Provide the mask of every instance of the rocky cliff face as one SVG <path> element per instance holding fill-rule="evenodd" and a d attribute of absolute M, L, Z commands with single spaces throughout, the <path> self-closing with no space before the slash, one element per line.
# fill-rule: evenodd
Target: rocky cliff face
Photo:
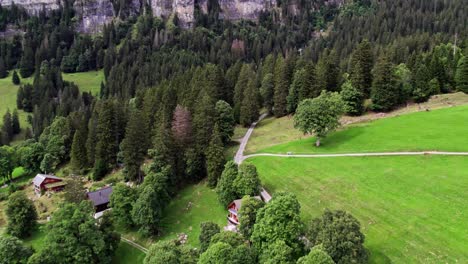
<path fill-rule="evenodd" d="M 130 0 L 125 10 L 126 15 L 139 13 L 144 1 L 148 1 L 154 15 L 160 17 L 168 18 L 173 14 L 177 14 L 181 26 L 186 28 L 192 26 L 194 19 L 195 6 L 198 5 L 203 12 L 207 12 L 207 0 Z M 93 33 L 101 30 L 103 25 L 110 22 L 113 18 L 120 15 L 115 13 L 111 0 L 74 0 L 74 7 L 78 18 L 77 29 L 82 32 Z M 258 18 L 260 12 L 271 9 L 277 6 L 277 0 L 218 0 L 221 10 L 221 18 L 231 20 L 238 20 L 243 19 L 254 20 Z M 13 2 L 18 5 L 24 7 L 30 14 L 38 14 L 42 9 L 49 10 L 59 9 L 61 0 L 0 0 L 1 6 L 9 6 Z M 325 2 L 334 2 L 341 3 L 345 0 L 329 0 Z"/>

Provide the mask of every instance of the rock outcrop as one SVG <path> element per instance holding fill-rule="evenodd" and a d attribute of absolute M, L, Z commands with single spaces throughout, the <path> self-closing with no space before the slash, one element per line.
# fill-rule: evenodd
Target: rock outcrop
<path fill-rule="evenodd" d="M 124 16 L 138 14 L 146 2 L 151 7 L 153 15 L 159 17 L 168 18 L 173 14 L 177 15 L 181 26 L 187 28 L 193 25 L 195 18 L 195 8 L 197 4 L 202 11 L 207 13 L 207 4 L 208 0 L 132 0 L 126 1 L 126 7 L 120 11 L 115 11 L 111 0 L 74 0 L 74 7 L 77 17 L 77 29 L 82 32 L 93 33 L 101 30 L 103 25 L 109 23 L 112 19 L 121 15 L 114 12 L 125 12 Z M 261 11 L 269 10 L 277 6 L 277 0 L 218 0 L 221 10 L 220 15 L 222 19 L 235 20 L 247 19 L 248 20 L 257 20 Z M 10 6 L 13 2 L 17 5 L 24 7 L 30 14 L 38 14 L 43 8 L 47 11 L 58 9 L 62 0 L 0 0 L 1 6 Z M 341 4 L 345 0 L 329 0 L 324 3 L 330 2 Z"/>

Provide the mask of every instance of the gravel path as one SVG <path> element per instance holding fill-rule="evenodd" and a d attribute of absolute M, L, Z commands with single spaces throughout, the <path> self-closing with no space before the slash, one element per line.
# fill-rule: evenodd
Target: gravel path
<path fill-rule="evenodd" d="M 235 163 L 240 164 L 244 159 L 245 161 L 245 157 L 243 154 L 245 150 L 245 148 L 252 133 L 256 125 L 268 115 L 265 113 L 260 116 L 258 121 L 251 124 L 245 135 L 242 139 L 240 143 L 240 146 L 234 158 Z"/>
<path fill-rule="evenodd" d="M 148 253 L 148 249 L 130 240 L 125 238 L 126 237 L 121 237 L 121 240 L 126 243 L 127 243 L 136 248 L 142 251 L 146 254 Z"/>

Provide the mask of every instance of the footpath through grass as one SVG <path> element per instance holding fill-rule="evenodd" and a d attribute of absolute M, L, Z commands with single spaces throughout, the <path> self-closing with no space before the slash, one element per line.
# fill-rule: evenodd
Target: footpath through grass
<path fill-rule="evenodd" d="M 464 263 L 468 258 L 467 246 L 468 242 L 468 163 L 466 157 L 428 156 L 412 156 L 408 157 L 321 158 L 317 159 L 265 157 L 255 157 L 248 161 L 257 166 L 263 184 L 272 192 L 287 191 L 296 194 L 301 204 L 303 217 L 307 222 L 313 218 L 320 216 L 325 208 L 346 210 L 359 219 L 362 226 L 362 230 L 366 236 L 366 248 L 370 250 L 371 263 Z"/>
<path fill-rule="evenodd" d="M 315 138 L 311 137 L 258 150 L 257 153 L 284 153 L 291 152 L 295 154 L 322 153 L 380 152 L 403 151 L 421 151 L 426 150 L 449 151 L 468 151 L 468 110 L 468 106 L 461 106 L 430 111 L 419 112 L 405 115 L 381 119 L 367 123 L 355 124 L 342 130 L 330 134 L 326 139 L 322 140 L 322 146 L 318 148 L 314 147 Z M 255 142 L 254 138 L 251 142 Z"/>

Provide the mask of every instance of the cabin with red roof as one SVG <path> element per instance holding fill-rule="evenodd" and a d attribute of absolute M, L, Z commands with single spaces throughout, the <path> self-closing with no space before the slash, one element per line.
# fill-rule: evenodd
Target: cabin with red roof
<path fill-rule="evenodd" d="M 53 191 L 55 192 L 63 190 L 66 184 L 66 182 L 61 178 L 51 175 L 41 174 L 37 174 L 33 180 L 34 188 L 36 194 L 40 195 L 44 192 L 49 191 Z"/>
<path fill-rule="evenodd" d="M 238 211 L 239 211 L 242 205 L 242 199 L 238 199 L 236 200 L 235 200 L 228 205 L 228 222 L 231 224 L 236 226 L 239 225 Z M 260 200 L 262 200 L 260 196 L 256 196 L 253 198 Z"/>

